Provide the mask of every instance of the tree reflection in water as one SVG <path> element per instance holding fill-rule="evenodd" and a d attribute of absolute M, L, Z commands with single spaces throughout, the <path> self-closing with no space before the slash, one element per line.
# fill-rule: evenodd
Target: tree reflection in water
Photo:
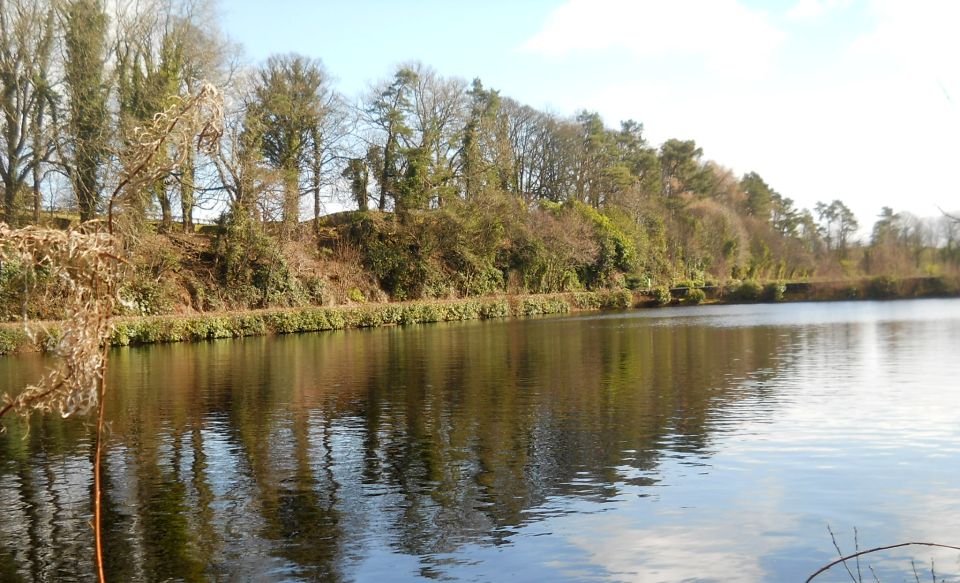
<path fill-rule="evenodd" d="M 109 446 L 105 460 L 106 543 L 109 579 L 119 581 L 276 579 L 351 580 L 354 569 L 377 551 L 416 556 L 423 576 L 439 576 L 449 567 L 450 555 L 467 544 L 502 545 L 522 526 L 547 516 L 536 510 L 553 497 L 569 497 L 602 502 L 616 497 L 624 485 L 647 486 L 657 483 L 657 467 L 662 455 L 710 456 L 711 431 L 729 406 L 745 398 L 767 403 L 763 379 L 775 373 L 786 337 L 773 327 L 658 326 L 640 321 L 566 318 L 427 326 L 124 349 L 112 354 Z M 83 422 L 35 417 L 29 430 L 14 423 L 0 439 L 0 501 L 5 509 L 0 534 L 0 578 L 7 580 L 92 580 L 89 503 L 91 446 Z M 39 372 L 39 357 L 0 361 L 0 378 L 21 381 Z"/>

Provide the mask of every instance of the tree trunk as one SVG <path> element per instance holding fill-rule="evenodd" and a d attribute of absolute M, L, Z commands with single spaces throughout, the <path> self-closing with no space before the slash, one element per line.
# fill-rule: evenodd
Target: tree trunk
<path fill-rule="evenodd" d="M 298 172 L 296 168 L 286 169 L 284 173 L 284 199 L 282 217 L 281 236 L 284 240 L 288 240 L 292 237 L 299 222 L 299 179 Z"/>
<path fill-rule="evenodd" d="M 17 186 L 8 174 L 3 180 L 4 193 L 3 200 L 4 220 L 10 227 L 14 227 L 18 226 L 17 208 Z"/>
<path fill-rule="evenodd" d="M 321 185 L 322 167 L 320 147 L 318 139 L 314 138 L 313 182 L 312 187 L 314 198 L 314 220 L 313 229 L 315 236 L 319 237 L 320 229 L 320 224 L 319 220 L 322 212 L 321 189 Z"/>
<path fill-rule="evenodd" d="M 171 201 L 164 185 L 160 182 L 155 188 L 156 195 L 161 209 L 161 223 L 158 232 L 167 233 L 171 231 L 173 223 Z"/>
<path fill-rule="evenodd" d="M 183 166 L 183 172 L 181 180 L 181 197 L 182 227 L 184 233 L 193 233 L 194 229 L 193 212 L 195 204 L 195 191 L 194 187 L 195 173 L 195 161 L 192 152 L 187 158 Z"/>

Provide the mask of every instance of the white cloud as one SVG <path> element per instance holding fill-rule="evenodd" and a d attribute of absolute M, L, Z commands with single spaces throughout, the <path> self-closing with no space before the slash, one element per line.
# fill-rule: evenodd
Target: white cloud
<path fill-rule="evenodd" d="M 956 76 L 960 54 L 960 37 L 957 33 L 957 25 L 960 21 L 960 3 L 953 0 L 916 0 L 909 2 L 890 0 L 873 0 L 871 7 L 877 22 L 875 29 L 859 38 L 851 46 L 851 53 L 855 56 L 863 56 L 885 59 L 894 64 L 902 65 L 938 76 Z"/>
<path fill-rule="evenodd" d="M 850 5 L 850 0 L 798 0 L 796 4 L 788 11 L 787 16 L 792 20 L 800 21 L 816 19 L 836 9 Z"/>
<path fill-rule="evenodd" d="M 960 190 L 953 176 L 960 157 L 960 69 L 955 61 L 960 52 L 960 37 L 950 29 L 960 20 L 960 3 L 920 1 L 916 4 L 879 0 L 859 10 L 842 10 L 845 0 L 817 0 L 821 17 L 835 17 L 845 34 L 866 31 L 852 43 L 833 31 L 827 42 L 813 26 L 795 30 L 776 67 L 753 83 L 704 73 L 686 59 L 667 60 L 682 50 L 671 43 L 678 26 L 656 25 L 669 14 L 694 10 L 692 2 L 676 10 L 669 1 L 658 7 L 638 2 L 637 14 L 619 23 L 601 25 L 615 1 L 605 0 L 592 5 L 597 13 L 576 1 L 566 4 L 525 47 L 555 58 L 572 69 L 592 64 L 601 71 L 602 51 L 628 50 L 638 58 L 662 58 L 663 67 L 616 68 L 593 82 L 552 92 L 557 107 L 568 112 L 583 108 L 599 111 L 610 126 L 630 117 L 644 123 L 650 141 L 657 145 L 667 138 L 696 139 L 706 156 L 741 173 L 755 170 L 783 195 L 793 198 L 799 206 L 811 208 L 819 200 L 841 199 L 853 209 L 867 233 L 882 205 L 924 216 L 938 215 L 937 206 L 956 209 L 960 202 Z M 709 59 L 709 44 L 696 41 L 686 52 Z M 628 25 L 638 32 L 631 37 L 620 32 Z M 653 38 L 636 39 L 643 31 L 649 31 Z M 666 48 L 655 46 L 663 37 L 668 39 Z M 582 33 L 599 27 L 605 34 Z M 653 14 L 645 19 L 640 12 L 648 10 Z"/>
<path fill-rule="evenodd" d="M 542 29 L 522 46 L 523 50 L 555 57 L 578 53 L 618 50 L 630 52 L 637 60 L 668 56 L 692 56 L 701 58 L 712 72 L 720 74 L 757 74 L 766 71 L 777 48 L 784 39 L 784 34 L 770 23 L 765 14 L 751 10 L 734 0 L 569 0 L 550 15 Z"/>

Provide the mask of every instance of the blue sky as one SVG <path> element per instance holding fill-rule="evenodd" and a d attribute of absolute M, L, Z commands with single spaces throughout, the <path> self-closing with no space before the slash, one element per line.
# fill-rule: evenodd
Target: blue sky
<path fill-rule="evenodd" d="M 669 138 L 695 139 L 710 158 L 740 174 L 755 170 L 781 193 L 810 208 L 818 200 L 842 198 L 867 227 L 883 205 L 925 216 L 936 215 L 938 207 L 960 209 L 960 189 L 956 177 L 960 156 L 960 5 L 950 0 L 786 0 L 775 2 L 748 0 L 671 0 L 377 1 L 331 2 L 230 0 L 222 5 L 227 35 L 245 47 L 245 56 L 253 65 L 273 53 L 297 52 L 322 59 L 345 95 L 356 96 L 372 81 L 389 75 L 395 64 L 418 59 L 449 76 L 480 77 L 485 85 L 535 107 L 566 115 L 583 108 L 598 111 L 610 127 L 629 117 L 642 122 L 655 145 Z"/>

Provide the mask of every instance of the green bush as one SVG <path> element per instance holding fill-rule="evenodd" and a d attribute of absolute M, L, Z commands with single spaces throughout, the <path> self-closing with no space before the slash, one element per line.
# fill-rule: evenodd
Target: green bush
<path fill-rule="evenodd" d="M 124 304 L 130 307 L 135 315 L 158 315 L 171 312 L 176 302 L 175 292 L 169 284 L 168 280 L 158 281 L 137 277 L 122 288 L 120 294 Z"/>
<path fill-rule="evenodd" d="M 727 294 L 731 300 L 743 302 L 755 302 L 761 300 L 763 292 L 763 286 L 758 282 L 754 280 L 745 280 L 730 289 Z"/>
<path fill-rule="evenodd" d="M 649 288 L 651 284 L 651 278 L 645 274 L 631 274 L 625 277 L 625 284 L 627 288 L 634 291 Z"/>
<path fill-rule="evenodd" d="M 360 289 L 356 288 L 351 288 L 348 293 L 348 298 L 351 302 L 360 303 L 365 303 L 366 299 L 364 295 Z"/>
<path fill-rule="evenodd" d="M 782 282 L 771 282 L 764 285 L 763 289 L 762 298 L 764 301 L 771 302 L 779 302 L 783 301 L 786 290 L 786 285 Z"/>
<path fill-rule="evenodd" d="M 13 353 L 27 346 L 30 342 L 28 337 L 22 329 L 4 327 L 0 329 L 0 355 Z"/>
<path fill-rule="evenodd" d="M 661 286 L 653 289 L 653 296 L 655 303 L 659 306 L 665 306 L 670 304 L 673 299 L 672 294 L 669 288 L 665 286 Z"/>
<path fill-rule="evenodd" d="M 623 231 L 615 225 L 611 219 L 593 208 L 578 201 L 574 201 L 569 204 L 574 212 L 578 214 L 592 227 L 594 239 L 598 248 L 595 260 L 591 263 L 580 268 L 581 281 L 592 287 L 605 285 L 616 272 L 624 273 L 629 272 L 636 268 L 638 263 L 638 254 L 635 242 Z"/>
<path fill-rule="evenodd" d="M 866 286 L 866 297 L 872 299 L 891 299 L 897 297 L 898 293 L 898 282 L 894 277 L 886 275 L 882 275 L 870 279 Z"/>
<path fill-rule="evenodd" d="M 551 314 L 568 313 L 571 309 L 570 304 L 562 298 L 554 296 L 530 296 L 522 298 L 517 306 L 515 315 L 524 316 L 547 314 Z"/>
<path fill-rule="evenodd" d="M 507 300 L 493 300 L 482 303 L 480 307 L 480 317 L 484 319 L 509 317 L 510 313 L 510 307 Z"/>
<path fill-rule="evenodd" d="M 702 289 L 695 288 L 689 289 L 684 299 L 685 303 L 696 305 L 702 303 L 706 298 L 706 293 Z"/>
<path fill-rule="evenodd" d="M 220 281 L 235 299 L 247 307 L 296 306 L 308 304 L 313 293 L 302 286 L 293 276 L 277 242 L 264 232 L 261 226 L 241 212 L 224 213 L 218 222 L 217 234 L 212 245 L 213 255 Z"/>

